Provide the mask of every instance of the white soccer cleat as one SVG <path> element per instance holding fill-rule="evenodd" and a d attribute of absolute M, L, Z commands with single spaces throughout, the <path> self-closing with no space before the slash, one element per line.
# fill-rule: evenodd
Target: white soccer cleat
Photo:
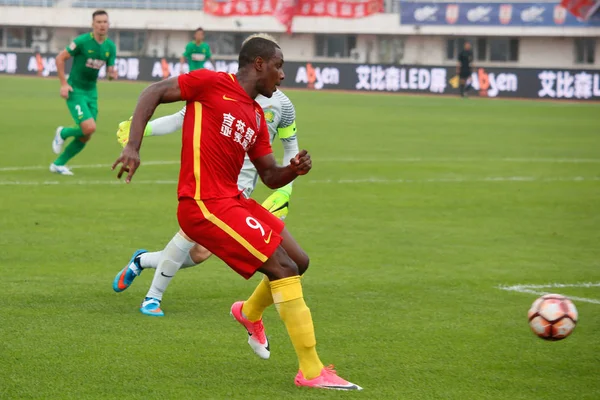
<path fill-rule="evenodd" d="M 53 151 L 55 154 L 59 154 L 62 152 L 62 148 L 65 140 L 61 137 L 61 132 L 63 128 L 64 127 L 60 126 L 56 129 L 54 140 L 53 138 L 52 147 Z"/>
<path fill-rule="evenodd" d="M 60 166 L 53 164 L 51 164 L 49 170 L 53 173 L 58 173 L 56 174 L 71 176 L 75 174 L 66 166 Z"/>

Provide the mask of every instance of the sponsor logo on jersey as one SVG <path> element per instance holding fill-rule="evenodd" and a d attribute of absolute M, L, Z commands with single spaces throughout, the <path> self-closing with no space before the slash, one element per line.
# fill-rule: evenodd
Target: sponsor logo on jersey
<path fill-rule="evenodd" d="M 86 67 L 89 68 L 99 70 L 105 65 L 105 61 L 91 58 L 88 58 L 86 61 Z"/>
<path fill-rule="evenodd" d="M 269 123 L 272 123 L 274 120 L 274 114 L 273 110 L 268 109 L 264 109 L 265 120 Z"/>

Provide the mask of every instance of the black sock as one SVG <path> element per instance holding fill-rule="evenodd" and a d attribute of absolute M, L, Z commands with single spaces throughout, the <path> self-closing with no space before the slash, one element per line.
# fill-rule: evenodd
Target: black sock
<path fill-rule="evenodd" d="M 460 90 L 460 95 L 463 96 L 464 96 L 465 86 L 465 85 L 461 83 L 459 86 Z"/>

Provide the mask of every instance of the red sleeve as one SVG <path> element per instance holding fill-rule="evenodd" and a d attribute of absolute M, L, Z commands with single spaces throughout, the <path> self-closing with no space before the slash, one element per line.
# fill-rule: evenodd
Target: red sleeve
<path fill-rule="evenodd" d="M 182 99 L 188 101 L 203 101 L 210 92 L 211 85 L 213 85 L 216 81 L 216 72 L 204 69 L 199 69 L 186 74 L 179 75 L 178 81 L 181 92 Z"/>
<path fill-rule="evenodd" d="M 251 161 L 271 153 L 273 152 L 270 142 L 270 137 L 265 119 L 263 114 L 261 121 L 261 125 L 255 143 L 249 148 L 247 152 L 249 157 Z M 262 108 L 261 111 L 262 114 Z"/>

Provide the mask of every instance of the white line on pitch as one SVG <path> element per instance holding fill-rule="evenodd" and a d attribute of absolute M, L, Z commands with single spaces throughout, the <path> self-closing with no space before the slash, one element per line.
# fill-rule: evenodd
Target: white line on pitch
<path fill-rule="evenodd" d="M 561 283 L 553 283 L 542 285 L 528 284 L 524 284 L 509 286 L 500 286 L 499 288 L 506 290 L 514 290 L 524 288 L 533 289 L 556 288 L 560 288 L 581 287 L 585 288 L 594 287 L 600 287 L 600 282 L 588 282 L 586 283 L 565 284 Z"/>
<path fill-rule="evenodd" d="M 313 160 L 317 161 L 328 162 L 371 163 L 444 163 L 467 162 L 476 162 L 480 163 L 487 162 L 531 163 L 600 163 L 600 159 L 588 158 L 501 158 L 470 158 L 466 157 L 448 158 L 420 158 L 422 157 L 408 158 L 380 157 L 361 158 L 347 157 L 332 158 L 330 157 L 321 159 L 317 157 L 313 156 Z"/>
<path fill-rule="evenodd" d="M 31 181 L 0 181 L 0 186 L 42 186 L 65 185 L 125 185 L 125 182 L 117 179 L 111 180 L 66 180 L 70 178 L 66 178 L 65 180 L 57 181 L 59 180 Z M 175 180 L 134 180 L 131 182 L 140 185 L 173 185 L 179 182 Z"/>
<path fill-rule="evenodd" d="M 49 165 L 37 165 L 35 166 L 24 166 L 0 167 L 0 172 L 18 171 L 39 170 L 47 170 L 49 167 Z M 75 165 L 69 167 L 75 169 L 89 169 L 110 168 L 113 164 L 88 164 L 84 165 Z M 162 161 L 146 161 L 142 162 L 142 166 L 155 165 L 179 165 L 180 161 L 176 160 L 172 161 Z"/>
<path fill-rule="evenodd" d="M 384 157 L 364 158 L 340 157 L 342 158 L 326 158 L 312 157 L 317 162 L 337 162 L 360 163 L 435 163 L 474 162 L 503 162 L 526 163 L 600 163 L 600 159 L 586 158 L 500 158 L 496 159 L 474 158 L 405 158 Z M 39 170 L 43 170 L 48 169 L 48 165 L 35 165 L 31 166 L 18 166 L 0 167 L 0 172 Z M 157 161 L 142 161 L 142 165 L 177 165 L 181 162 L 178 160 L 162 160 Z M 86 165 L 74 165 L 70 168 L 76 169 L 92 168 L 110 168 L 113 164 L 88 164 Z"/>
<path fill-rule="evenodd" d="M 317 180 L 307 180 L 306 183 L 311 184 L 390 184 L 433 183 L 458 183 L 481 182 L 573 182 L 600 181 L 600 177 L 559 177 L 549 178 L 527 177 L 518 177 L 494 177 L 472 178 L 441 178 L 419 179 L 385 179 L 375 178 L 359 179 Z M 71 180 L 71 178 L 65 178 L 60 180 L 29 181 L 11 180 L 0 180 L 0 186 L 20 185 L 25 186 L 75 185 L 117 185 L 125 183 L 116 179 L 110 180 Z M 177 184 L 177 180 L 133 180 L 131 184 L 146 185 L 166 185 Z"/>
<path fill-rule="evenodd" d="M 544 285 L 527 285 L 525 284 L 509 286 L 498 286 L 497 288 L 502 290 L 509 291 L 539 295 L 547 294 L 551 292 L 545 291 L 540 289 L 572 288 L 581 287 L 581 288 L 600 287 L 600 282 L 594 283 L 588 282 L 590 283 L 567 284 L 555 283 Z M 568 296 L 571 300 L 590 303 L 594 304 L 600 304 L 600 300 L 580 297 Z"/>
<path fill-rule="evenodd" d="M 409 179 L 387 179 L 375 178 L 353 179 L 338 179 L 316 180 L 309 180 L 309 183 L 318 184 L 318 183 L 333 184 L 362 184 L 366 183 L 383 184 L 421 183 L 445 183 L 490 182 L 562 182 L 600 181 L 600 177 L 553 177 L 547 178 L 519 176 L 513 176 L 509 177 L 468 177 L 446 178 Z"/>

